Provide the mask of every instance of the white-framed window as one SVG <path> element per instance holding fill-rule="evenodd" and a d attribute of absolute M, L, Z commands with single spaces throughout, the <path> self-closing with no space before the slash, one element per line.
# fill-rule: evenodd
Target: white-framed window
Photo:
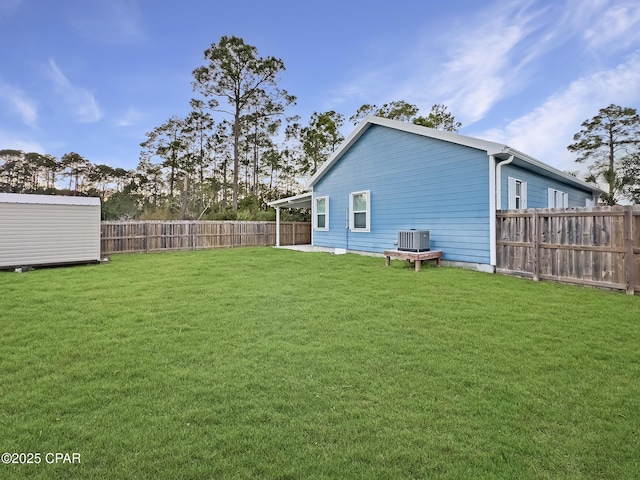
<path fill-rule="evenodd" d="M 563 192 L 559 190 L 548 188 L 548 208 L 568 208 L 568 193 Z"/>
<path fill-rule="evenodd" d="M 527 209 L 527 183 L 521 180 L 512 177 L 508 177 L 508 209 Z"/>
<path fill-rule="evenodd" d="M 350 194 L 349 205 L 349 227 L 351 231 L 358 232 L 366 232 L 370 231 L 370 215 L 371 205 L 370 190 L 364 191 L 354 192 Z"/>
<path fill-rule="evenodd" d="M 329 197 L 316 197 L 314 205 L 315 209 L 314 216 L 314 226 L 315 230 L 325 231 L 329 230 Z"/>

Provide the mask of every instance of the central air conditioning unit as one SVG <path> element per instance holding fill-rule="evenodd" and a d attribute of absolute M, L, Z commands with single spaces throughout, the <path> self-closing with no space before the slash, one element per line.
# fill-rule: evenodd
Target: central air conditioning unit
<path fill-rule="evenodd" d="M 409 230 L 404 230 L 398 231 L 398 250 L 403 251 L 411 251 L 413 252 L 430 251 L 429 230 L 418 230 L 413 229 Z"/>

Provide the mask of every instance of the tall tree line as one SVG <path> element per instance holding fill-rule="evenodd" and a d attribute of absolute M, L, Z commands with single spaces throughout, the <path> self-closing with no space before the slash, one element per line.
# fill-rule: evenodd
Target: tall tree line
<path fill-rule="evenodd" d="M 140 215 L 177 218 L 230 218 L 254 216 L 265 210 L 268 201 L 300 192 L 302 181 L 314 174 L 345 138 L 340 134 L 346 118 L 336 111 L 314 112 L 305 124 L 297 116 L 288 116 L 287 111 L 297 99 L 279 86 L 279 76 L 285 69 L 282 59 L 260 56 L 256 48 L 235 37 L 223 37 L 204 51 L 204 65 L 194 70 L 192 84 L 194 95 L 190 102 L 190 113 L 184 117 L 172 116 L 145 134 L 136 171 L 93 163 L 76 152 L 66 153 L 59 159 L 47 154 L 9 150 L 0 150 L 0 191 L 22 193 L 56 193 L 100 196 L 103 200 L 103 210 L 108 218 L 135 217 Z M 426 117 L 418 116 L 419 108 L 400 99 L 381 106 L 365 104 L 349 119 L 356 124 L 367 115 L 375 115 L 456 132 L 460 125 L 443 105 L 435 105 Z"/>
<path fill-rule="evenodd" d="M 248 45 L 240 38 L 225 36 L 204 51 L 204 64 L 193 71 L 193 98 L 189 101 L 190 111 L 185 117 L 172 116 L 145 134 L 136 171 L 94 163 L 75 152 L 66 153 L 59 159 L 47 154 L 8 149 L 0 150 L 0 192 L 90 195 L 102 197 L 104 218 L 131 218 L 141 216 L 148 218 L 244 218 L 268 216 L 266 205 L 268 201 L 299 192 L 303 181 L 316 173 L 344 139 L 341 130 L 345 122 L 344 115 L 333 110 L 313 113 L 305 124 L 299 117 L 286 115 L 297 99 L 279 86 L 279 76 L 285 69 L 283 60 L 273 57 L 261 57 L 255 47 Z M 612 205 L 623 198 L 640 204 L 640 118 L 635 109 L 609 105 L 590 120 L 585 121 L 568 149 L 578 154 L 577 162 L 590 162 L 588 180 L 608 187 L 602 201 Z M 349 119 L 355 126 L 369 114 L 446 131 L 457 132 L 461 125 L 444 104 L 433 105 L 427 116 L 419 115 L 419 107 L 402 100 L 396 100 L 382 105 L 364 104 Z"/>
<path fill-rule="evenodd" d="M 19 150 L 5 149 L 0 151 L 0 192 L 15 193 L 63 194 L 74 195 L 91 195 L 103 198 L 116 192 L 122 192 L 135 176 L 135 172 L 102 164 L 94 164 L 75 152 L 66 153 L 59 159 L 49 154 L 42 154 L 35 152 L 26 153 Z"/>

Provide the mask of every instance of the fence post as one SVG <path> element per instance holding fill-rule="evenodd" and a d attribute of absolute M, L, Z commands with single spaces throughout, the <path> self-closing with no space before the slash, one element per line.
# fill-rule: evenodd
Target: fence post
<path fill-rule="evenodd" d="M 634 295 L 636 280 L 635 276 L 636 272 L 635 257 L 633 241 L 633 206 L 625 206 L 624 219 L 624 239 L 626 252 L 625 255 L 625 271 L 626 293 L 630 295 Z"/>
<path fill-rule="evenodd" d="M 539 219 L 538 210 L 534 208 L 532 216 L 532 239 L 533 243 L 532 252 L 533 274 L 533 281 L 539 281 L 539 273 L 540 268 L 539 255 L 539 246 L 540 242 L 539 235 L 540 228 L 539 227 Z"/>
<path fill-rule="evenodd" d="M 294 221 L 293 226 L 293 245 L 296 245 L 296 224 Z"/>

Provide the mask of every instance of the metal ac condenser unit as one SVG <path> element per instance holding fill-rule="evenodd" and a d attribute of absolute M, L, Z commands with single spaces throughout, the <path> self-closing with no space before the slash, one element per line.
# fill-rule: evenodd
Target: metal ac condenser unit
<path fill-rule="evenodd" d="M 398 250 L 418 252 L 425 251 L 429 251 L 430 247 L 429 240 L 429 230 L 402 230 L 398 232 Z"/>

